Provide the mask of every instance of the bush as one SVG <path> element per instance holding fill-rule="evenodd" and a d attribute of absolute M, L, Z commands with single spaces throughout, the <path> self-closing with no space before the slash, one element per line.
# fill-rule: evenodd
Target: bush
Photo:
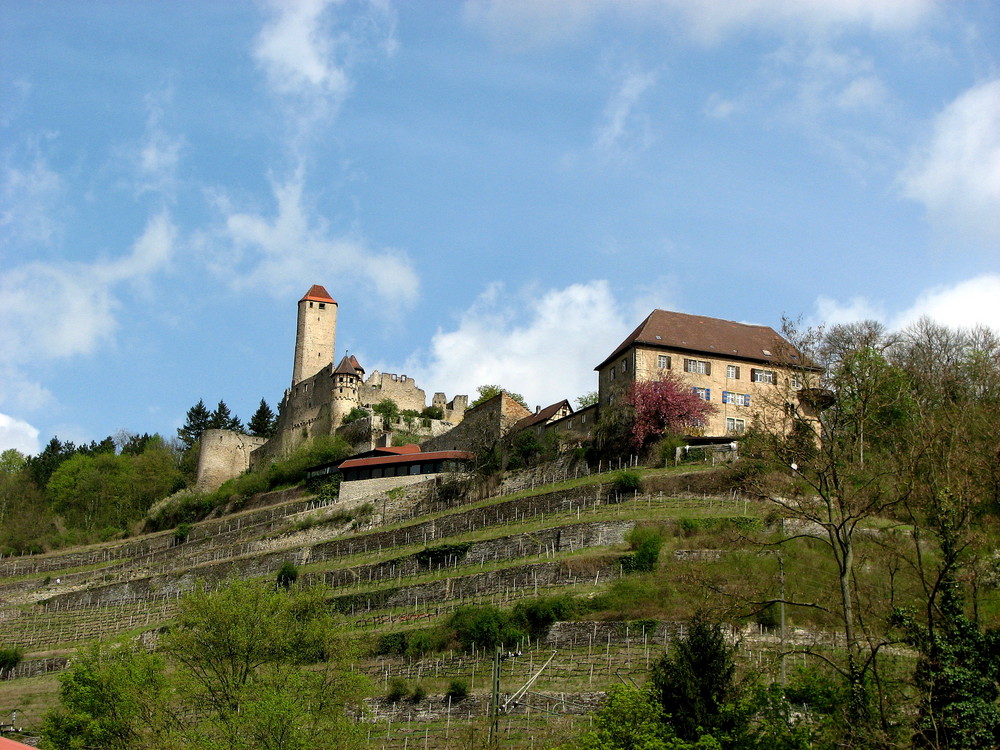
<path fill-rule="evenodd" d="M 614 477 L 613 488 L 620 493 L 632 493 L 640 489 L 641 482 L 641 478 L 638 472 L 625 469 L 616 473 Z"/>
<path fill-rule="evenodd" d="M 291 561 L 284 561 L 279 569 L 277 573 L 276 580 L 278 586 L 287 590 L 295 583 L 299 575 L 297 567 Z"/>
<path fill-rule="evenodd" d="M 625 572 L 651 572 L 656 569 L 660 550 L 663 543 L 662 533 L 658 529 L 646 526 L 636 526 L 626 535 L 626 539 L 634 553 L 623 556 L 620 561 Z"/>
<path fill-rule="evenodd" d="M 357 407 L 353 407 L 349 413 L 343 418 L 341 424 L 346 425 L 367 417 L 369 416 L 369 412 L 363 408 Z"/>
<path fill-rule="evenodd" d="M 174 532 L 174 542 L 179 545 L 187 541 L 188 538 L 192 529 L 192 525 L 184 521 L 177 526 Z"/>
<path fill-rule="evenodd" d="M 445 697 L 450 699 L 453 702 L 459 702 L 467 697 L 469 693 L 468 684 L 463 680 L 453 679 L 449 684 Z"/>
<path fill-rule="evenodd" d="M 386 424 L 393 424 L 400 418 L 400 411 L 398 405 L 391 399 L 386 398 L 381 401 L 372 407 L 372 412 L 377 415 L 382 417 Z"/>
<path fill-rule="evenodd" d="M 427 694 L 426 688 L 422 684 L 418 684 L 411 693 L 409 700 L 414 704 L 422 702 L 426 698 Z"/>
<path fill-rule="evenodd" d="M 668 436 L 659 440 L 654 446 L 652 450 L 652 457 L 655 465 L 660 467 L 665 466 L 672 465 L 675 459 L 676 449 L 684 446 L 688 443 L 685 439 L 679 436 Z"/>
<path fill-rule="evenodd" d="M 512 613 L 514 620 L 533 636 L 537 637 L 545 634 L 554 622 L 571 619 L 579 612 L 580 607 L 576 599 L 569 594 L 520 601 L 515 604 Z"/>
<path fill-rule="evenodd" d="M 525 636 L 526 632 L 515 624 L 511 614 L 491 605 L 479 606 L 468 605 L 457 608 L 447 622 L 461 646 L 467 650 L 471 650 L 474 644 L 478 649 L 490 650 L 502 644 L 513 644 Z"/>
<path fill-rule="evenodd" d="M 407 634 L 404 654 L 408 656 L 423 656 L 442 651 L 447 648 L 451 640 L 448 631 L 440 627 L 434 627 L 413 631 Z"/>
<path fill-rule="evenodd" d="M 393 703 L 397 703 L 409 694 L 409 688 L 406 681 L 400 677 L 395 677 L 390 680 L 388 684 L 386 695 L 387 700 Z"/>
<path fill-rule="evenodd" d="M 4 673 L 15 668 L 21 662 L 23 655 L 22 649 L 18 647 L 0 647 L 0 674 Z"/>
<path fill-rule="evenodd" d="M 440 420 L 443 419 L 444 413 L 442 408 L 437 406 L 427 406 L 420 414 L 420 416 L 426 419 Z"/>

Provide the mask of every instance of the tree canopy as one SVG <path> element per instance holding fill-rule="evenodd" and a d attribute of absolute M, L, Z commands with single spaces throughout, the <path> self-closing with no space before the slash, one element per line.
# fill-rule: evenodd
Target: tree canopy
<path fill-rule="evenodd" d="M 478 397 L 470 404 L 470 408 L 474 407 L 491 399 L 501 393 L 505 393 L 512 399 L 525 408 L 529 408 L 524 398 L 521 394 L 508 390 L 499 385 L 493 384 L 485 384 L 477 387 Z"/>

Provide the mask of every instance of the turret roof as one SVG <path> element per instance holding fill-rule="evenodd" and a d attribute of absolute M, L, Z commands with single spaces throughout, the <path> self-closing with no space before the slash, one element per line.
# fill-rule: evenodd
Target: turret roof
<path fill-rule="evenodd" d="M 313 285 L 299 302 L 309 300 L 309 301 L 330 302 L 334 304 L 337 304 L 322 285 Z"/>
<path fill-rule="evenodd" d="M 357 363 L 357 360 L 353 357 L 344 356 L 333 373 L 336 374 L 345 374 L 360 377 L 359 370 L 363 373 L 364 372 Z"/>

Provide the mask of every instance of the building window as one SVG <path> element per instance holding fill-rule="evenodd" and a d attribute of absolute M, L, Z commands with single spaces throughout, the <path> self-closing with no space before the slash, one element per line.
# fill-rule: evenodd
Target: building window
<path fill-rule="evenodd" d="M 731 365 L 727 365 L 727 373 L 726 377 L 729 379 L 740 379 L 740 370 L 739 366 Z"/>
<path fill-rule="evenodd" d="M 627 371 L 628 367 L 628 363 L 627 359 L 623 359 L 621 363 L 621 368 L 623 373 Z"/>
<path fill-rule="evenodd" d="M 321 303 L 323 302 L 319 303 L 318 304 L 319 309 L 325 309 L 325 303 Z"/>
<path fill-rule="evenodd" d="M 691 359 L 684 359 L 684 372 L 711 375 L 711 363 L 707 361 Z"/>
<path fill-rule="evenodd" d="M 726 391 L 723 391 L 722 398 L 723 403 L 731 404 L 741 406 L 750 406 L 750 394 L 745 394 Z"/>
<path fill-rule="evenodd" d="M 797 390 L 802 388 L 801 382 L 797 376 L 793 375 L 791 378 L 791 385 L 793 389 Z"/>
<path fill-rule="evenodd" d="M 774 371 L 757 369 L 751 369 L 751 378 L 753 382 L 761 383 L 774 384 L 776 380 Z"/>
<path fill-rule="evenodd" d="M 726 425 L 727 433 L 734 434 L 742 434 L 745 430 L 745 420 L 734 418 L 726 418 Z"/>
<path fill-rule="evenodd" d="M 610 372 L 610 378 L 611 380 L 615 380 L 617 371 L 615 367 L 612 367 L 611 371 Z"/>
<path fill-rule="evenodd" d="M 667 355 L 658 355 L 657 364 L 658 369 L 663 370 L 671 368 L 671 358 Z"/>
<path fill-rule="evenodd" d="M 707 388 L 697 387 L 693 387 L 692 390 L 698 397 L 706 401 L 710 401 L 710 395 L 711 389 Z"/>

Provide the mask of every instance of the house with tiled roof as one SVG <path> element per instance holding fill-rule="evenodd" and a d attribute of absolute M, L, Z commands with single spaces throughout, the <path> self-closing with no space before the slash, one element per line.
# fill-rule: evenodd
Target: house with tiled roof
<path fill-rule="evenodd" d="M 756 422 L 773 429 L 785 424 L 793 413 L 812 417 L 809 404 L 798 398 L 798 392 L 810 374 L 817 372 L 786 339 L 769 327 L 657 309 L 648 316 L 597 366 L 599 405 L 604 406 L 621 396 L 632 382 L 657 380 L 669 373 L 675 374 L 697 394 L 717 408 L 698 432 L 707 437 L 723 437 L 739 435 Z"/>

